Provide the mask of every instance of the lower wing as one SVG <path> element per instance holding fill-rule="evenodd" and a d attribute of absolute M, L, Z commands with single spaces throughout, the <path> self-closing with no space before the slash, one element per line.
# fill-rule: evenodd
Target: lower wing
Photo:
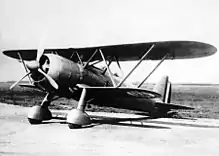
<path fill-rule="evenodd" d="M 135 110 L 141 110 L 137 108 L 140 107 L 143 111 L 144 109 L 145 108 L 149 106 L 146 104 L 152 103 L 152 107 L 156 107 L 160 109 L 168 110 L 177 109 L 192 109 L 194 108 L 188 106 L 178 105 L 170 103 L 156 102 L 156 98 L 161 98 L 161 95 L 155 92 L 143 89 L 135 88 L 125 88 L 105 87 L 91 87 L 80 85 L 79 88 L 86 88 L 87 92 L 87 101 L 92 104 L 102 106 L 130 109 Z"/>

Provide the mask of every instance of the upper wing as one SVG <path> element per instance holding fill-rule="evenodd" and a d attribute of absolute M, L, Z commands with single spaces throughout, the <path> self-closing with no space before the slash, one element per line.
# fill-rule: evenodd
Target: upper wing
<path fill-rule="evenodd" d="M 127 44 L 115 45 L 101 46 L 91 47 L 79 48 L 57 49 L 45 49 L 45 53 L 55 52 L 64 57 L 70 58 L 74 52 L 78 52 L 84 62 L 88 61 L 90 57 L 96 49 L 101 49 L 107 59 L 111 57 L 117 57 L 120 61 L 139 60 L 142 55 L 153 45 L 155 45 L 153 49 L 145 59 L 158 60 L 162 59 L 166 54 L 169 54 L 166 59 L 182 59 L 195 58 L 207 56 L 214 54 L 218 50 L 214 46 L 205 43 L 192 41 L 166 41 L 162 42 L 153 42 L 143 43 Z M 35 49 L 30 50 L 29 48 L 25 50 L 7 50 L 3 52 L 6 55 L 13 58 L 19 59 L 18 52 L 19 52 L 24 60 L 31 60 L 35 59 L 37 54 L 37 50 Z M 97 54 L 93 59 L 93 61 L 98 60 L 102 60 L 101 56 Z"/>

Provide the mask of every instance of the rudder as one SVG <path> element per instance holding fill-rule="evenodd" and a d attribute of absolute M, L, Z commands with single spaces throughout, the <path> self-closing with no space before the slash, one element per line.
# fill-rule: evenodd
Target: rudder
<path fill-rule="evenodd" d="M 163 76 L 160 81 L 158 81 L 154 87 L 153 91 L 158 93 L 162 96 L 161 97 L 162 102 L 166 103 L 170 103 L 171 101 L 171 94 L 172 86 L 170 82 L 169 81 L 169 77 L 167 76 Z"/>

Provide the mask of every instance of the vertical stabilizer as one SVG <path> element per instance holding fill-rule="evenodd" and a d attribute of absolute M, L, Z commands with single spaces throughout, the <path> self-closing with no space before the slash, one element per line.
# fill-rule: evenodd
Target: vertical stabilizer
<path fill-rule="evenodd" d="M 162 102 L 166 103 L 170 103 L 171 101 L 171 83 L 169 81 L 169 77 L 167 76 L 163 76 L 160 81 L 157 82 L 154 87 L 153 91 L 158 93 L 162 96 L 161 97 Z"/>

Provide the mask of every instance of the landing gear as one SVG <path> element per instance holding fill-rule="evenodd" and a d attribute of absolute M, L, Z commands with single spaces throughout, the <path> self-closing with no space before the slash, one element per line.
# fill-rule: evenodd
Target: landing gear
<path fill-rule="evenodd" d="M 79 128 L 85 125 L 89 125 L 91 122 L 89 115 L 85 112 L 81 110 L 77 109 L 75 109 L 71 110 L 68 114 L 67 119 L 68 126 L 70 129 L 75 128 Z"/>
<path fill-rule="evenodd" d="M 36 124 L 41 124 L 42 122 L 42 120 L 39 120 L 28 118 L 29 123 L 33 125 Z"/>
<path fill-rule="evenodd" d="M 45 120 L 49 120 L 52 119 L 52 115 L 49 109 L 48 108 L 49 105 L 53 96 L 50 96 L 52 95 L 48 93 L 45 97 L 43 101 L 42 102 L 41 106 L 33 106 L 30 110 L 28 114 L 28 120 L 30 124 L 39 124 L 43 121 Z"/>
<path fill-rule="evenodd" d="M 30 110 L 28 114 L 28 121 L 32 124 L 39 124 L 44 120 L 50 120 L 52 117 L 52 115 L 49 109 L 48 108 L 48 107 L 37 106 L 33 106 Z"/>
<path fill-rule="evenodd" d="M 86 90 L 87 89 L 83 88 L 81 96 L 79 101 L 78 104 L 77 108 L 72 110 L 68 113 L 67 118 L 68 127 L 71 129 L 75 128 L 79 128 L 83 126 L 91 124 L 91 120 L 89 116 L 84 110 L 86 105 L 85 100 L 86 94 Z"/>

